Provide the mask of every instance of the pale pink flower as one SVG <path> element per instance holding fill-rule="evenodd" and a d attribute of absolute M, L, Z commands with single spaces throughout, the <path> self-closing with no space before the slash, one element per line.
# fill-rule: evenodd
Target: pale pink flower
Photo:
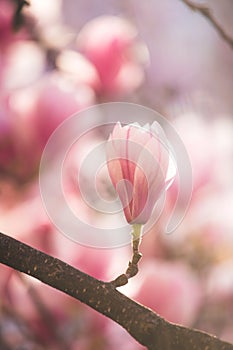
<path fill-rule="evenodd" d="M 127 221 L 131 224 L 144 224 L 149 220 L 156 202 L 157 202 L 161 195 L 173 181 L 175 173 L 175 168 L 168 147 L 168 142 L 163 130 L 156 121 L 150 127 L 149 123 L 142 127 L 136 123 L 127 125 L 122 127 L 120 123 L 117 123 L 107 143 L 107 164 L 111 180 L 118 194 L 124 208 L 124 213 Z"/>

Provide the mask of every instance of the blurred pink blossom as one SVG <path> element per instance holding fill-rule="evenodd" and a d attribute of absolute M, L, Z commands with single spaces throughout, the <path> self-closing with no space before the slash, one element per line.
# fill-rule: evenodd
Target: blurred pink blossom
<path fill-rule="evenodd" d="M 13 237 L 44 251 L 48 253 L 52 253 L 52 237 L 54 233 L 54 230 L 44 209 L 38 186 L 34 184 L 30 186 L 28 185 L 25 190 L 18 193 L 14 191 L 15 196 L 14 197 L 15 201 L 8 207 L 5 203 L 1 201 L 0 210 L 0 226 L 2 231 L 12 235 Z"/>
<path fill-rule="evenodd" d="M 74 82 L 75 86 L 84 85 L 89 86 L 96 90 L 98 90 L 100 86 L 100 82 L 98 73 L 94 65 L 83 55 L 75 51 L 69 50 L 63 50 L 58 56 L 56 60 L 56 64 L 62 74 L 64 74 L 70 81 Z"/>
<path fill-rule="evenodd" d="M 213 187 L 205 191 L 200 191 L 192 202 L 189 210 L 181 225 L 179 226 L 174 235 L 169 236 L 163 235 L 162 239 L 166 246 L 173 251 L 174 254 L 189 259 L 196 264 L 203 267 L 210 264 L 216 263 L 229 258 L 233 255 L 233 239 L 232 232 L 233 228 L 232 205 L 233 199 L 232 190 L 229 186 L 225 189 Z"/>
<path fill-rule="evenodd" d="M 233 152 L 233 139 L 232 141 L 233 124 L 232 120 L 226 116 L 219 116 L 219 118 L 211 119 L 202 114 L 191 111 L 179 115 L 174 121 L 173 124 L 179 134 L 189 155 L 192 167 L 193 177 L 193 201 L 200 191 L 207 190 L 216 187 L 226 187 L 231 186 L 233 170 L 232 158 Z M 178 190 L 178 186 L 173 186 L 170 192 L 173 197 Z"/>
<path fill-rule="evenodd" d="M 41 76 L 45 72 L 46 66 L 46 56 L 44 50 L 35 41 L 29 40 L 18 40 L 10 45 L 4 57 L 4 63 L 2 74 L 2 83 L 4 91 L 11 91 L 17 89 L 23 88 L 32 84 L 36 82 Z"/>
<path fill-rule="evenodd" d="M 63 24 L 62 15 L 62 0 L 47 0 L 46 2 L 35 0 L 31 0 L 30 5 L 23 10 L 34 20 L 34 29 L 39 35 L 40 40 L 44 47 L 54 50 L 61 50 L 68 45 L 74 39 L 74 35 L 71 31 L 71 29 Z"/>
<path fill-rule="evenodd" d="M 94 101 L 95 97 L 92 89 L 87 86 L 82 86 L 78 89 L 77 89 L 59 76 L 53 75 L 44 78 L 37 90 L 32 118 L 32 122 L 39 137 L 41 138 L 42 144 L 47 142 L 48 138 L 60 123 L 73 114 L 78 112 L 81 109 L 90 106 Z"/>
<path fill-rule="evenodd" d="M 82 246 L 79 244 L 70 240 L 61 234 L 58 232 L 52 236 L 53 246 L 53 255 L 63 260 L 79 269 L 84 272 L 89 274 L 94 277 L 98 279 L 107 280 L 109 273 L 109 266 L 111 266 L 114 258 L 116 257 L 117 252 L 112 250 L 103 250 Z"/>
<path fill-rule="evenodd" d="M 193 112 L 185 113 L 181 115 L 176 119 L 175 119 L 173 124 L 180 136 L 189 154 L 192 167 L 193 175 L 193 190 L 194 194 L 202 187 L 208 184 L 213 177 L 213 173 L 215 161 L 214 148 L 214 141 L 212 135 L 211 128 L 207 120 L 205 120 L 203 116 Z"/>
<path fill-rule="evenodd" d="M 218 302 L 222 302 L 229 303 L 229 307 L 231 307 L 233 313 L 233 258 L 223 261 L 216 265 L 212 267 L 207 280 L 207 293 L 211 301 Z"/>
<path fill-rule="evenodd" d="M 179 262 L 173 262 L 161 261 L 153 259 L 146 262 L 141 266 L 139 275 L 135 277 L 134 284 L 130 293 L 135 300 L 151 308 L 160 315 L 171 322 L 182 324 L 187 326 L 191 326 L 197 317 L 202 300 L 202 292 L 200 283 L 194 274 L 185 263 Z"/>
<path fill-rule="evenodd" d="M 21 74 L 23 81 L 19 85 L 20 89 L 15 89 L 5 94 L 2 98 L 2 106 L 0 112 L 0 125 L 2 125 L 0 132 L 0 142 L 3 146 L 4 152 L 0 156 L 0 165 L 8 175 L 9 172 L 18 180 L 24 182 L 31 178 L 38 170 L 41 154 L 48 139 L 54 130 L 68 117 L 84 108 L 89 106 L 95 102 L 95 95 L 93 89 L 89 86 L 82 83 L 78 87 L 58 73 L 48 73 L 38 81 L 26 86 L 23 74 Z M 27 49 L 32 49 L 31 44 L 27 43 Z M 30 70 L 25 74 L 30 74 Z"/>
<path fill-rule="evenodd" d="M 18 121 L 21 123 L 18 126 L 25 137 L 29 138 L 32 143 L 41 152 L 53 131 L 67 118 L 81 109 L 89 106 L 95 102 L 95 96 L 93 90 L 85 84 L 76 89 L 75 86 L 58 74 L 53 73 L 46 75 L 36 84 L 27 88 L 12 93 L 11 98 L 11 106 L 12 108 L 18 116 Z"/>
<path fill-rule="evenodd" d="M 144 74 L 141 62 L 143 55 L 145 61 L 148 61 L 148 55 L 146 47 L 137 41 L 137 32 L 134 26 L 125 19 L 113 16 L 102 16 L 92 20 L 85 25 L 80 32 L 77 39 L 77 44 L 82 53 L 93 63 L 97 70 L 101 81 L 101 90 L 106 93 L 119 92 L 130 92 L 139 86 L 143 80 Z"/>

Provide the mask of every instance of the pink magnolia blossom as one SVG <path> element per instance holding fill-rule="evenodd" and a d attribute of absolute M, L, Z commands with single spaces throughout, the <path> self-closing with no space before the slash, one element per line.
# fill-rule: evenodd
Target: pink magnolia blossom
<path fill-rule="evenodd" d="M 107 143 L 107 152 L 108 168 L 111 180 L 118 194 L 124 208 L 124 213 L 127 221 L 131 224 L 144 224 L 149 220 L 156 202 L 172 182 L 174 178 L 174 166 L 168 148 L 168 142 L 163 130 L 156 121 L 151 126 L 148 124 L 142 127 L 136 123 L 127 125 L 122 127 L 120 123 L 117 123 Z"/>

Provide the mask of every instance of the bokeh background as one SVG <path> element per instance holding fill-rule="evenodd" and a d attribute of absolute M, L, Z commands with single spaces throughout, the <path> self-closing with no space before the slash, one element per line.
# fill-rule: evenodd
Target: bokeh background
<path fill-rule="evenodd" d="M 144 236 L 141 247 L 143 255 L 139 273 L 122 291 L 134 299 L 151 308 L 170 321 L 210 332 L 227 341 L 233 342 L 233 188 L 232 184 L 233 168 L 233 49 L 219 35 L 210 23 L 201 14 L 192 12 L 182 1 L 174 0 L 137 2 L 128 0 L 90 1 L 31 0 L 30 5 L 23 8 L 22 15 L 15 17 L 17 1 L 0 0 L 0 230 L 16 238 L 63 260 L 99 279 L 110 280 L 125 270 L 131 254 L 129 246 L 108 250 L 95 249 L 79 245 L 69 240 L 56 230 L 45 213 L 39 191 L 38 174 L 41 154 L 49 137 L 59 124 L 71 115 L 87 107 L 104 102 L 121 101 L 141 104 L 160 112 L 176 128 L 188 151 L 193 169 L 193 194 L 188 213 L 182 223 L 172 235 L 164 235 L 164 223 L 177 198 L 178 186 L 175 182 L 168 192 L 164 211 L 156 227 Z M 29 277 L 0 265 L 0 345 L 2 349 L 58 349 L 83 350 L 144 349 L 119 326 L 73 299 Z M 97 132 L 86 136 L 69 157 L 66 184 L 67 195 L 73 206 L 88 220 L 99 225 L 103 219 L 83 206 L 81 195 L 75 181 L 81 158 L 104 137 Z M 232 0 L 208 0 L 207 4 L 227 33 L 233 37 Z M 107 197 L 112 195 L 104 173 L 98 185 Z"/>

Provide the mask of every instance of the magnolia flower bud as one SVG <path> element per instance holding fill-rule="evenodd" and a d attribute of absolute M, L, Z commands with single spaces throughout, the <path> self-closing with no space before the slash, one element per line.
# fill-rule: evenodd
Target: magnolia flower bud
<path fill-rule="evenodd" d="M 149 123 L 142 127 L 136 123 L 127 125 L 122 127 L 120 123 L 116 124 L 107 144 L 107 164 L 111 180 L 118 194 L 124 209 L 124 213 L 127 221 L 131 224 L 144 224 L 149 220 L 156 202 L 173 181 L 175 174 L 175 168 L 168 147 L 168 142 L 164 133 L 160 125 L 155 121 L 150 127 Z"/>

